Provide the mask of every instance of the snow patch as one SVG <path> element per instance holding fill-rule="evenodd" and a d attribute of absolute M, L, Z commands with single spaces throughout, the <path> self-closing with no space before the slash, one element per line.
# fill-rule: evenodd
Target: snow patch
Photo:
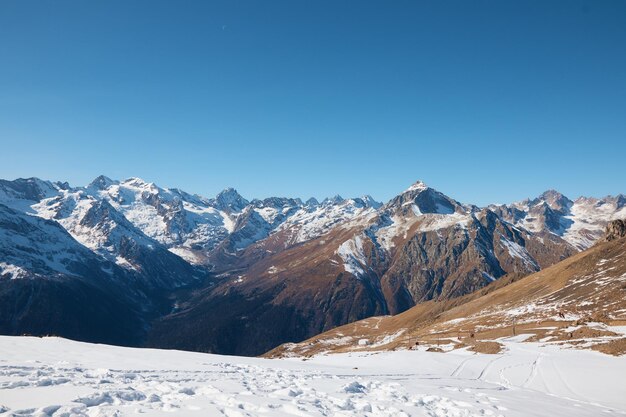
<path fill-rule="evenodd" d="M 8 275 L 10 279 L 18 279 L 27 277 L 29 275 L 27 271 L 21 267 L 3 262 L 0 262 L 0 277 L 3 276 Z"/>
<path fill-rule="evenodd" d="M 359 278 L 366 274 L 367 260 L 364 253 L 363 246 L 363 239 L 360 234 L 341 244 L 337 250 L 336 253 L 343 261 L 344 270 Z"/>
<path fill-rule="evenodd" d="M 518 244 L 503 237 L 501 237 L 500 242 L 507 250 L 510 256 L 519 259 L 528 267 L 535 270 L 539 270 L 540 268 L 536 261 L 533 259 L 524 247 Z"/>

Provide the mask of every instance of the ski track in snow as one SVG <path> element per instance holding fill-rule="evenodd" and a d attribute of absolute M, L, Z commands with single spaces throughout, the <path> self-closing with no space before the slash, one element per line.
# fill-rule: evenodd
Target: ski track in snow
<path fill-rule="evenodd" d="M 151 416 L 219 416 L 234 417 L 257 416 L 425 416 L 436 417 L 459 416 L 577 416 L 626 415 L 626 401 L 619 392 L 626 365 L 624 358 L 614 358 L 593 352 L 567 351 L 505 340 L 506 353 L 499 355 L 478 355 L 463 351 L 443 354 L 420 351 L 407 351 L 320 356 L 306 361 L 299 359 L 270 360 L 172 351 L 124 348 L 75 342 L 57 338 L 0 337 L 0 416 L 23 416 L 60 417 L 81 416 L 98 417 L 143 414 Z"/>

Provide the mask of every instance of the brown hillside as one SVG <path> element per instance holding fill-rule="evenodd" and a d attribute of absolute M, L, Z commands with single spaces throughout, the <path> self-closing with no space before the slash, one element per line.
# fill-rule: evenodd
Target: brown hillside
<path fill-rule="evenodd" d="M 532 334 L 528 340 L 594 349 L 611 354 L 624 354 L 626 342 L 623 336 L 611 331 L 610 325 L 626 325 L 626 237 L 608 242 L 604 242 L 541 271 L 518 280 L 511 276 L 502 279 L 470 295 L 443 302 L 430 301 L 416 306 L 396 316 L 374 317 L 340 327 L 297 344 L 285 344 L 267 353 L 269 357 L 288 356 L 307 356 L 325 352 L 340 352 L 364 350 L 381 350 L 414 348 L 417 344 L 441 350 L 467 347 L 487 353 L 496 353 L 499 349 L 494 339 L 522 334 Z"/>

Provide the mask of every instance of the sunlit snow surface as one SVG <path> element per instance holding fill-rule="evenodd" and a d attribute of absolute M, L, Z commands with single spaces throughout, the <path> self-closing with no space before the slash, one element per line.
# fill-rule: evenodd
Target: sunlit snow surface
<path fill-rule="evenodd" d="M 305 361 L 298 359 L 269 360 L 172 351 L 123 348 L 74 342 L 56 338 L 0 337 L 0 416 L 129 416 L 139 414 L 154 416 L 535 416 L 581 416 L 626 415 L 626 398 L 623 384 L 626 373 L 626 359 L 588 351 L 566 350 L 510 340 L 504 342 L 507 352 L 497 355 L 483 355 L 460 351 L 445 354 L 420 351 L 401 351 L 376 354 L 368 353 L 321 356 Z"/>

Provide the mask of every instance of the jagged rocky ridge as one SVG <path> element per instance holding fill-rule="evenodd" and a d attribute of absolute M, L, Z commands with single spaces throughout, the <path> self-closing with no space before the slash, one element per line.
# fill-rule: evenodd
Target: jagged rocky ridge
<path fill-rule="evenodd" d="M 611 241 L 619 239 L 626 237 L 626 219 L 617 219 L 619 220 L 614 220 L 608 223 L 606 231 L 604 238 L 605 241 Z"/>
<path fill-rule="evenodd" d="M 298 341 L 333 327 L 376 314 L 398 313 L 426 300 L 451 298 L 469 293 L 506 274 L 526 275 L 559 261 L 598 240 L 607 221 L 626 215 L 624 196 L 570 200 L 551 190 L 535 199 L 504 206 L 479 207 L 462 204 L 420 182 L 383 205 L 368 197 L 347 199 L 337 196 L 322 201 L 276 198 L 248 201 L 231 188 L 210 199 L 173 189 L 165 189 L 137 178 L 117 182 L 101 175 L 84 188 L 34 179 L 0 181 L 0 202 L 15 215 L 45 219 L 65 231 L 74 244 L 108 266 L 106 279 L 91 270 L 81 274 L 62 272 L 58 265 L 39 276 L 33 263 L 15 264 L 7 249 L 17 237 L 2 236 L 7 246 L 0 252 L 0 288 L 16 286 L 20 276 L 40 281 L 61 272 L 69 279 L 103 283 L 103 287 L 136 295 L 122 301 L 136 307 L 130 315 L 137 320 L 135 341 L 147 338 L 150 345 L 226 353 L 259 354 L 285 341 Z M 0 328 L 1 332 L 14 334 L 20 331 L 20 326 Z M 19 239 L 31 239 L 30 231 L 23 231 Z M 49 258 L 48 248 L 40 248 L 41 256 Z"/>

